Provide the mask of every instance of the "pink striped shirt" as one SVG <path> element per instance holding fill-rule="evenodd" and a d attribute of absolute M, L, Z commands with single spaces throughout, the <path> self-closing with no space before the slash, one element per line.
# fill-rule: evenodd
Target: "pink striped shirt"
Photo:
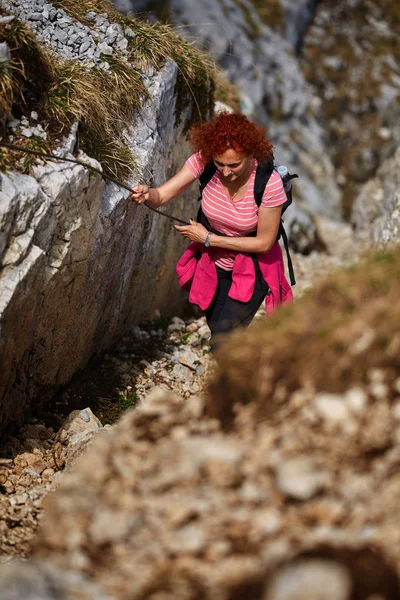
<path fill-rule="evenodd" d="M 203 191 L 202 200 L 202 210 L 213 228 L 229 236 L 243 237 L 256 230 L 258 221 L 258 209 L 254 197 L 254 186 L 256 170 L 258 164 L 257 160 L 253 158 L 253 167 L 244 197 L 234 202 L 224 191 L 218 169 Z M 266 186 L 260 208 L 278 207 L 286 201 L 286 197 L 281 178 L 274 170 Z M 215 264 L 225 270 L 232 270 L 235 256 L 234 252 L 214 247 Z M 204 164 L 199 153 L 194 153 L 185 163 L 195 177 L 199 178 L 204 169 Z"/>

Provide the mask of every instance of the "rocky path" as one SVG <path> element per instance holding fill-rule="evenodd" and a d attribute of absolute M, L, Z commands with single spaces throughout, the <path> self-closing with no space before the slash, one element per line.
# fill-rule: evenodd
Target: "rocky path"
<path fill-rule="evenodd" d="M 209 352 L 209 332 L 204 317 L 183 319 L 175 317 L 167 324 L 158 320 L 142 324 L 123 338 L 118 346 L 99 363 L 91 366 L 58 395 L 41 419 L 32 419 L 11 437 L 0 449 L 0 562 L 7 562 L 17 557 L 29 556 L 31 541 L 43 511 L 43 500 L 49 492 L 57 487 L 63 472 L 82 451 L 97 432 L 108 428 L 124 411 L 143 399 L 155 386 L 173 391 L 186 399 L 202 394 L 215 362 Z M 359 254 L 360 248 L 355 246 L 349 227 L 321 221 L 319 225 L 327 245 L 328 253 L 313 253 L 307 257 L 295 255 L 294 262 L 298 282 L 294 296 L 299 297 L 319 279 L 335 268 L 353 262 Z M 256 327 L 258 320 L 266 318 L 262 307 L 251 326 Z"/>

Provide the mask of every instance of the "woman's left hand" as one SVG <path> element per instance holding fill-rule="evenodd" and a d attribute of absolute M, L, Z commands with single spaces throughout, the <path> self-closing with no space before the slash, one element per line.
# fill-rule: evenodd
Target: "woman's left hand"
<path fill-rule="evenodd" d="M 202 225 L 194 220 L 190 219 L 190 224 L 182 226 L 174 225 L 175 229 L 182 235 L 187 239 L 196 242 L 204 243 L 206 239 L 207 234 L 209 233 L 207 229 Z"/>

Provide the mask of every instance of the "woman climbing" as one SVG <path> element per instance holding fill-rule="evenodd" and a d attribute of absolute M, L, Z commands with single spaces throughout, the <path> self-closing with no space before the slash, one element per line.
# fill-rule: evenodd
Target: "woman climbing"
<path fill-rule="evenodd" d="M 194 152 L 179 172 L 160 187 L 154 188 L 139 184 L 132 188 L 129 198 L 139 204 L 145 203 L 154 208 L 159 208 L 187 189 L 196 178 L 200 180 L 202 192 L 201 205 L 197 221 L 190 220 L 190 224 L 181 226 L 175 225 L 176 231 L 192 242 L 176 266 L 180 285 L 190 290 L 189 301 L 199 305 L 204 311 L 212 335 L 211 342 L 214 349 L 219 335 L 249 324 L 265 297 L 267 312 L 271 311 L 281 302 L 289 302 L 292 298 L 291 288 L 285 279 L 281 249 L 277 240 L 282 207 L 286 200 L 281 177 L 271 168 L 267 175 L 268 181 L 259 196 L 259 208 L 255 201 L 256 166 L 264 164 L 267 171 L 272 163 L 272 144 L 267 140 L 265 128 L 251 122 L 243 114 L 219 112 L 209 121 L 192 128 L 189 138 Z"/>

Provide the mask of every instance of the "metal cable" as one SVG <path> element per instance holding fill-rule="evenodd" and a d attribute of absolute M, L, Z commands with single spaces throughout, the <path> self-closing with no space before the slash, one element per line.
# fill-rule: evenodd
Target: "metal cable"
<path fill-rule="evenodd" d="M 0 141 L 0 146 L 15 151 L 29 154 L 43 158 L 47 158 L 53 160 L 58 160 L 80 165 L 87 168 L 100 175 L 106 180 L 111 182 L 126 190 L 131 191 L 131 188 L 125 184 L 111 176 L 105 174 L 99 169 L 77 159 L 71 159 L 28 149 L 12 144 Z M 189 225 L 188 222 L 173 216 L 167 214 L 159 210 L 152 207 L 146 203 L 144 204 L 147 208 L 160 215 L 169 219 L 180 223 L 184 225 Z"/>

